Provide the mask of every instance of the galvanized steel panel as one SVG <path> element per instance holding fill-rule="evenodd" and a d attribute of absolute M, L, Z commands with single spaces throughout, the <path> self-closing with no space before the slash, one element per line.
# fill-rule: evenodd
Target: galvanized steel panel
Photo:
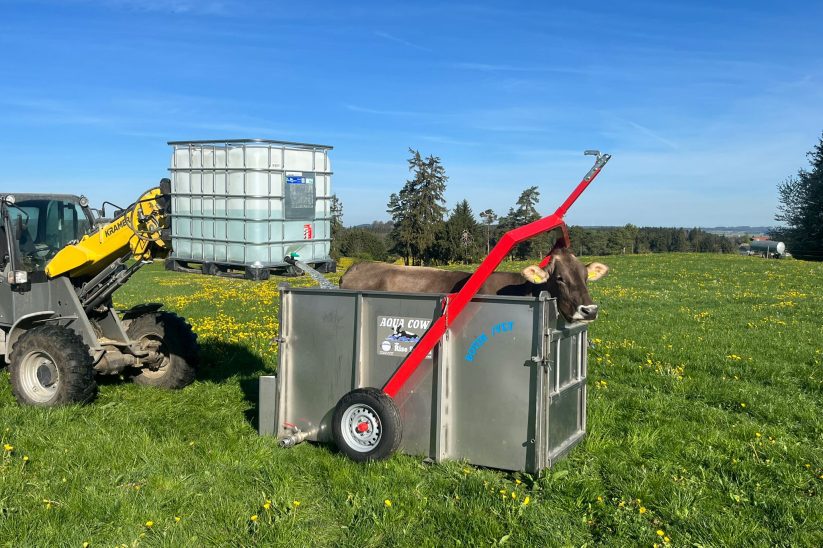
<path fill-rule="evenodd" d="M 448 334 L 449 383 L 446 396 L 449 403 L 445 427 L 449 429 L 446 438 L 447 455 L 451 458 L 465 459 L 491 467 L 509 469 L 523 469 L 534 437 L 534 413 L 535 395 L 534 370 L 537 365 L 531 359 L 539 353 L 540 331 L 535 329 L 535 321 L 539 324 L 538 303 L 535 299 L 499 299 L 481 298 L 470 303 L 450 327 Z"/>

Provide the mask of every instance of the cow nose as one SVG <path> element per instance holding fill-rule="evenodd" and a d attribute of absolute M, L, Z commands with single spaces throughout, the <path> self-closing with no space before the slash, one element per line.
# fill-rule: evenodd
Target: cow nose
<path fill-rule="evenodd" d="M 581 316 L 583 320 L 592 320 L 596 319 L 598 311 L 598 305 L 591 304 L 593 305 L 581 305 L 578 307 L 578 311 Z"/>

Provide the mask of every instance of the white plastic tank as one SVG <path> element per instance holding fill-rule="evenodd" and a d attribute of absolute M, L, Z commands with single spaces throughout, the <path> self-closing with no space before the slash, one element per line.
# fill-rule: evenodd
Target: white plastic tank
<path fill-rule="evenodd" d="M 752 240 L 750 243 L 750 251 L 760 254 L 765 253 L 775 254 L 781 256 L 785 255 L 786 248 L 784 242 L 773 241 L 769 240 Z"/>
<path fill-rule="evenodd" d="M 329 156 L 330 146 L 267 140 L 244 139 L 217 141 L 178 141 L 169 143 L 173 148 L 170 171 L 172 184 L 172 258 L 177 260 L 238 266 L 276 267 L 285 265 L 284 257 L 295 252 L 302 261 L 309 263 L 328 261 L 331 241 L 331 167 Z"/>

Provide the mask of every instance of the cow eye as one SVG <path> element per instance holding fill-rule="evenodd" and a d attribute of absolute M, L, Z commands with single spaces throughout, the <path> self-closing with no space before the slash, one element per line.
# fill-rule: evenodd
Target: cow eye
<path fill-rule="evenodd" d="M 565 283 L 565 282 L 564 278 L 560 275 L 559 274 L 556 278 L 557 283 Z"/>

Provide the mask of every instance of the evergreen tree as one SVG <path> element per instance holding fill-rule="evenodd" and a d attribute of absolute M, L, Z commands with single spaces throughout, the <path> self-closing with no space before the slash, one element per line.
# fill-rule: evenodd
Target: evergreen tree
<path fill-rule="evenodd" d="M 448 261 L 471 262 L 480 254 L 481 236 L 480 228 L 466 199 L 456 205 L 451 216 L 446 223 L 446 235 L 448 242 L 449 254 Z"/>
<path fill-rule="evenodd" d="M 388 212 L 392 217 L 394 226 L 390 236 L 394 246 L 392 250 L 404 257 L 406 264 L 414 264 L 421 261 L 427 255 L 434 242 L 443 222 L 443 217 L 446 211 L 443 196 L 448 178 L 439 157 L 430 156 L 424 159 L 417 150 L 409 149 L 412 155 L 408 161 L 413 177 L 405 183 L 399 194 L 392 194 L 388 203 Z"/>
<path fill-rule="evenodd" d="M 331 221 L 331 233 L 333 238 L 339 230 L 343 228 L 342 218 L 343 220 L 343 207 L 342 203 L 334 193 L 331 197 L 330 211 Z"/>
<path fill-rule="evenodd" d="M 342 254 L 340 248 L 340 241 L 342 233 L 344 230 L 342 221 L 343 213 L 343 208 L 342 203 L 335 194 L 331 196 L 330 211 L 331 239 L 332 239 L 330 252 L 330 256 L 335 259 L 341 258 Z"/>
<path fill-rule="evenodd" d="M 810 260 L 823 260 L 823 136 L 820 141 L 807 155 L 810 161 L 811 170 L 800 169 L 796 177 L 790 177 L 778 186 L 780 204 L 775 219 L 786 224 L 772 231 L 771 237 L 784 240 L 788 249 L 795 257 Z"/>
<path fill-rule="evenodd" d="M 488 209 L 478 214 L 483 220 L 486 227 L 486 252 L 488 255 L 490 251 L 491 233 L 491 226 L 495 223 L 498 218 L 492 209 Z"/>
<path fill-rule="evenodd" d="M 540 215 L 536 209 L 540 194 L 537 186 L 532 186 L 523 191 L 516 202 L 516 207 L 510 210 L 506 220 L 506 230 L 522 226 L 539 219 Z M 530 240 L 518 244 L 513 251 L 515 257 L 522 260 L 536 255 L 542 251 L 545 256 L 551 248 L 547 243 L 548 239 L 543 235 Z"/>
<path fill-rule="evenodd" d="M 338 246 L 341 256 L 357 258 L 367 260 L 385 261 L 388 257 L 388 255 L 384 241 L 378 236 L 366 229 L 360 228 L 350 228 L 341 230 L 338 237 Z"/>
<path fill-rule="evenodd" d="M 689 244 L 687 238 L 686 231 L 683 229 L 676 229 L 672 232 L 671 237 L 669 251 L 678 252 L 685 252 L 689 251 Z"/>

